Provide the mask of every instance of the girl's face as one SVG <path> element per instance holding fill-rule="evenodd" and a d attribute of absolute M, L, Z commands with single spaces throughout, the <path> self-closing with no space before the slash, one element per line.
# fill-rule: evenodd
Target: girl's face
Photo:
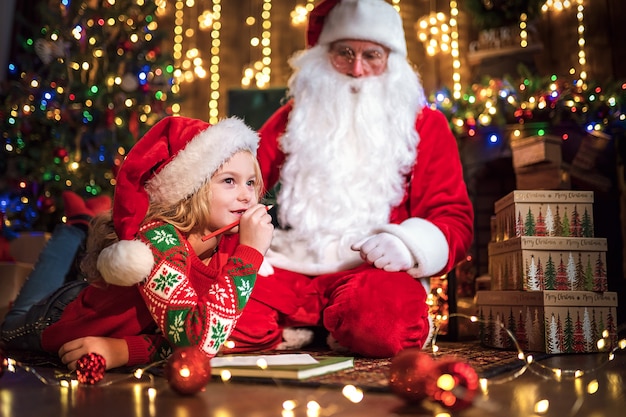
<path fill-rule="evenodd" d="M 233 155 L 213 176 L 210 181 L 210 190 L 209 203 L 210 211 L 209 228 L 212 232 L 237 220 L 249 208 L 258 203 L 258 195 L 255 187 L 258 180 L 256 173 L 254 156 L 250 153 L 245 151 L 240 151 Z M 232 228 L 231 233 L 237 232 L 238 228 Z"/>

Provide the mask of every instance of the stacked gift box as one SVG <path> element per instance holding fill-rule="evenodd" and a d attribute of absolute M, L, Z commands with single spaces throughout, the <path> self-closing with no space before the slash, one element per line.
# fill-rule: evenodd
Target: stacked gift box
<path fill-rule="evenodd" d="M 608 291 L 607 284 L 606 261 L 607 243 L 605 238 L 594 237 L 593 214 L 593 191 L 545 190 L 516 190 L 496 202 L 492 233 L 493 241 L 488 245 L 490 290 L 477 292 L 481 342 L 486 346 L 502 348 L 515 348 L 511 333 L 523 350 L 556 353 L 598 352 L 598 340 L 603 339 L 606 346 L 614 346 L 617 340 L 616 323 L 617 293 Z"/>

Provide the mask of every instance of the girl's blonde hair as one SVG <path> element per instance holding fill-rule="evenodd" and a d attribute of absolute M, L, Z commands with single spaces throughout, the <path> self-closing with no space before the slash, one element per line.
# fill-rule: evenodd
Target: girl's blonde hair
<path fill-rule="evenodd" d="M 160 203 L 151 203 L 143 223 L 158 220 L 171 224 L 185 236 L 195 230 L 203 230 L 207 227 L 210 216 L 209 198 L 211 194 L 210 181 L 206 181 L 202 187 L 195 193 L 173 205 L 168 205 Z M 81 261 L 80 267 L 87 280 L 91 283 L 99 285 L 105 283 L 97 268 L 97 261 L 99 253 L 105 248 L 119 240 L 114 228 L 111 211 L 93 217 L 87 239 L 85 255 Z M 263 191 L 263 182 L 260 167 L 255 156 L 249 150 L 241 150 L 248 153 L 253 162 L 256 179 L 254 187 L 258 199 Z M 216 172 L 222 167 L 220 165 Z"/>

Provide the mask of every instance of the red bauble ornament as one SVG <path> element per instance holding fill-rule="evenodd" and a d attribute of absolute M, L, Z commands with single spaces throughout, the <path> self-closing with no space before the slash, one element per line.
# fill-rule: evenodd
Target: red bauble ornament
<path fill-rule="evenodd" d="M 58 158 L 63 159 L 68 156 L 68 150 L 62 147 L 56 147 L 53 151 L 53 156 Z"/>
<path fill-rule="evenodd" d="M 176 392 L 183 395 L 192 395 L 202 390 L 209 381 L 211 377 L 211 373 L 210 358 L 196 347 L 190 346 L 177 349 L 169 358 L 164 371 L 170 387 Z"/>
<path fill-rule="evenodd" d="M 103 379 L 106 368 L 106 360 L 100 355 L 96 353 L 89 353 L 84 355 L 77 361 L 76 368 L 77 378 L 80 383 L 89 384 L 93 385 Z"/>
<path fill-rule="evenodd" d="M 434 366 L 434 362 L 431 356 L 420 349 L 416 348 L 411 348 L 400 352 L 391 361 L 390 368 L 389 385 L 393 392 L 410 403 L 416 403 L 420 402 L 427 397 L 426 385 L 429 375 L 433 372 Z"/>
<path fill-rule="evenodd" d="M 447 357 L 434 362 L 434 368 L 428 379 L 426 386 L 427 395 L 436 402 L 451 410 L 462 410 L 472 405 L 475 396 L 479 388 L 479 378 L 476 372 L 470 364 L 457 358 L 451 357 Z"/>

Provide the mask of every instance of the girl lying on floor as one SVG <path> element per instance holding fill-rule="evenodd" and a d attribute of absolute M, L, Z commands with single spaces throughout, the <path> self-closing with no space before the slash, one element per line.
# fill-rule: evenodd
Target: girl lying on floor
<path fill-rule="evenodd" d="M 68 253 L 75 253 L 85 237 L 84 224 L 96 210 L 88 208 L 89 201 L 77 210 L 76 194 L 65 193 L 67 223 L 57 227 L 4 321 L 0 334 L 6 348 L 49 352 L 57 355 L 73 371 L 79 358 L 88 353 L 99 353 L 106 361 L 107 369 L 151 363 L 166 357 L 174 346 L 196 345 L 210 357 L 214 356 L 230 335 L 250 295 L 273 232 L 271 217 L 259 200 L 263 185 L 256 157 L 258 136 L 238 119 L 225 119 L 212 126 L 202 121 L 180 117 L 168 117 L 153 126 L 128 154 L 118 173 L 112 212 L 106 211 L 93 219 L 81 268 L 86 278 L 65 280 L 74 259 Z M 237 221 L 241 222 L 225 233 L 206 239 L 207 235 Z"/>

